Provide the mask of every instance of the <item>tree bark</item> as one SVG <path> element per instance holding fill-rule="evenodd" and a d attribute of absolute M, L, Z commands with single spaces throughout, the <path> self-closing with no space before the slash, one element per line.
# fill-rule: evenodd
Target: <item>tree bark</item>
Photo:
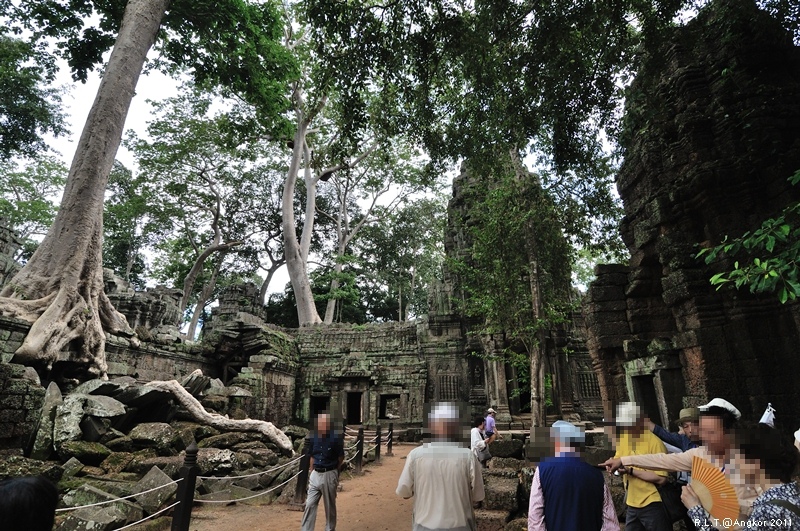
<path fill-rule="evenodd" d="M 105 358 L 105 332 L 133 334 L 124 316 L 116 311 L 103 291 L 102 248 L 103 202 L 108 179 L 121 138 L 127 113 L 148 52 L 154 43 L 169 0 L 130 0 L 127 4 L 117 39 L 73 159 L 60 207 L 53 225 L 32 258 L 0 294 L 0 313 L 30 321 L 32 326 L 22 345 L 15 354 L 14 362 L 51 367 L 60 351 L 72 344 L 79 347 L 78 360 L 88 363 L 90 373 L 105 377 L 107 368 Z"/>
<path fill-rule="evenodd" d="M 221 256 L 215 265 L 211 276 L 208 282 L 203 287 L 199 296 L 188 327 L 186 336 L 188 340 L 192 341 L 195 339 L 196 331 L 199 321 L 200 316 L 205 308 L 206 304 L 212 295 L 224 256 Z"/>
<path fill-rule="evenodd" d="M 332 324 L 334 317 L 337 301 L 337 299 L 333 297 L 333 295 L 340 285 L 339 276 L 342 272 L 343 268 L 341 261 L 337 259 L 334 269 L 334 276 L 331 281 L 330 292 L 330 297 L 327 302 L 326 310 L 324 320 L 324 324 Z"/>
<path fill-rule="evenodd" d="M 284 255 L 297 306 L 299 325 L 304 325 L 320 323 L 320 318 L 316 308 L 307 271 L 307 249 L 305 253 L 297 237 L 294 210 L 294 196 L 299 169 L 305 145 L 305 139 L 308 123 L 298 109 L 298 118 L 297 131 L 295 132 L 293 154 L 283 191 L 282 200 L 282 226 L 284 238 Z M 307 190 L 307 194 L 312 194 L 314 190 Z M 308 217 L 304 223 L 310 223 Z"/>

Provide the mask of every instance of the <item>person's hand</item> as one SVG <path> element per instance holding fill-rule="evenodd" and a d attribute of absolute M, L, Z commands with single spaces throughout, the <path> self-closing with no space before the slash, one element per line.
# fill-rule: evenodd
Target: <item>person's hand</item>
<path fill-rule="evenodd" d="M 646 427 L 649 431 L 653 431 L 655 427 L 655 423 L 648 417 L 644 417 L 644 423 Z"/>
<path fill-rule="evenodd" d="M 701 505 L 700 499 L 690 485 L 687 485 L 682 488 L 681 499 L 684 505 L 688 510 L 696 506 Z"/>
<path fill-rule="evenodd" d="M 621 458 L 612 458 L 600 464 L 606 467 L 606 470 L 610 473 L 612 473 L 619 469 L 624 468 Z"/>

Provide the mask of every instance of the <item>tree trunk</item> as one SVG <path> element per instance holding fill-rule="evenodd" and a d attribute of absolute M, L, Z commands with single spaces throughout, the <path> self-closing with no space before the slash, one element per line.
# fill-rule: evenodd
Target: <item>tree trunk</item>
<path fill-rule="evenodd" d="M 260 300 L 262 304 L 267 305 L 267 299 L 268 289 L 275 274 L 279 268 L 283 266 L 285 262 L 282 261 L 274 263 L 267 271 L 267 275 L 262 284 L 260 288 Z"/>
<path fill-rule="evenodd" d="M 73 342 L 80 348 L 79 360 L 88 363 L 90 372 L 104 378 L 107 369 L 105 358 L 105 331 L 133 334 L 124 316 L 116 311 L 103 291 L 102 247 L 104 194 L 121 137 L 126 117 L 147 53 L 155 40 L 169 0 L 129 0 L 117 39 L 73 159 L 60 207 L 53 225 L 32 258 L 0 294 L 0 314 L 31 321 L 32 326 L 22 345 L 15 354 L 14 362 L 51 367 L 60 352 Z"/>
<path fill-rule="evenodd" d="M 531 395 L 531 418 L 532 426 L 540 427 L 545 425 L 546 418 L 545 405 L 543 367 L 544 356 L 542 350 L 544 344 L 542 334 L 538 329 L 542 313 L 538 258 L 536 249 L 529 249 L 530 272 L 529 273 L 532 305 L 533 321 L 537 328 L 536 337 L 529 348 L 530 354 L 530 365 L 531 373 L 530 377 Z M 530 244 L 535 246 L 535 242 Z"/>
<path fill-rule="evenodd" d="M 208 301 L 212 295 L 224 256 L 221 256 L 215 265 L 214 269 L 210 278 L 201 291 L 188 328 L 186 336 L 188 340 L 192 341 L 195 339 L 196 331 L 199 320 Z"/>
<path fill-rule="evenodd" d="M 324 321 L 325 324 L 332 324 L 334 318 L 337 300 L 333 295 L 339 287 L 339 276 L 342 272 L 343 267 L 341 261 L 341 256 L 338 256 L 334 270 L 334 275 L 332 279 L 329 294 L 330 297 L 327 302 L 326 311 Z"/>
<path fill-rule="evenodd" d="M 294 139 L 293 154 L 283 191 L 282 200 L 282 226 L 284 238 L 284 255 L 297 306 L 299 324 L 303 326 L 322 322 L 316 308 L 307 271 L 307 261 L 297 237 L 294 210 L 294 193 L 305 141 L 305 137 L 308 125 L 301 115 L 298 119 L 298 126 Z M 314 190 L 306 190 L 310 195 Z"/>
<path fill-rule="evenodd" d="M 216 252 L 224 253 L 232 248 L 243 244 L 243 242 L 230 242 L 222 244 L 209 246 L 198 257 L 184 280 L 183 291 L 180 305 L 181 313 L 179 319 L 182 321 L 184 313 L 187 310 L 194 285 L 198 276 L 202 270 L 205 262 L 210 256 Z M 180 327 L 181 323 L 180 321 L 176 324 Z"/>

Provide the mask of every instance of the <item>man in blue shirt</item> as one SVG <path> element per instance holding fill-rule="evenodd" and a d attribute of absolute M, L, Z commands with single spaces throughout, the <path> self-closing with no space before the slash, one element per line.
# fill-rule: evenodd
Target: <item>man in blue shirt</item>
<path fill-rule="evenodd" d="M 680 411 L 679 416 L 678 425 L 681 429 L 683 433 L 673 433 L 668 431 L 662 427 L 657 425 L 648 419 L 648 425 L 651 431 L 660 439 L 665 443 L 673 446 L 684 452 L 688 450 L 699 446 L 699 431 L 698 424 L 700 412 L 698 408 L 685 408 Z"/>
<path fill-rule="evenodd" d="M 335 531 L 336 525 L 336 496 L 339 479 L 339 471 L 344 461 L 344 453 L 343 438 L 332 429 L 330 416 L 326 413 L 321 413 L 316 419 L 316 428 L 311 438 L 310 458 L 310 471 L 307 496 L 301 527 L 301 531 L 314 531 L 318 506 L 321 496 L 324 503 L 326 515 L 326 531 Z"/>

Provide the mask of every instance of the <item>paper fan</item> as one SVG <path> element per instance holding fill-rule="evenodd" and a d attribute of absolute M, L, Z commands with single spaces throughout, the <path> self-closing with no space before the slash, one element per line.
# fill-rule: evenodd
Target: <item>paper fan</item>
<path fill-rule="evenodd" d="M 711 516 L 720 521 L 727 519 L 736 520 L 739 515 L 739 504 L 736 492 L 726 476 L 717 468 L 707 461 L 694 455 L 691 476 L 691 486 L 700 500 L 703 507 L 709 512 Z"/>

